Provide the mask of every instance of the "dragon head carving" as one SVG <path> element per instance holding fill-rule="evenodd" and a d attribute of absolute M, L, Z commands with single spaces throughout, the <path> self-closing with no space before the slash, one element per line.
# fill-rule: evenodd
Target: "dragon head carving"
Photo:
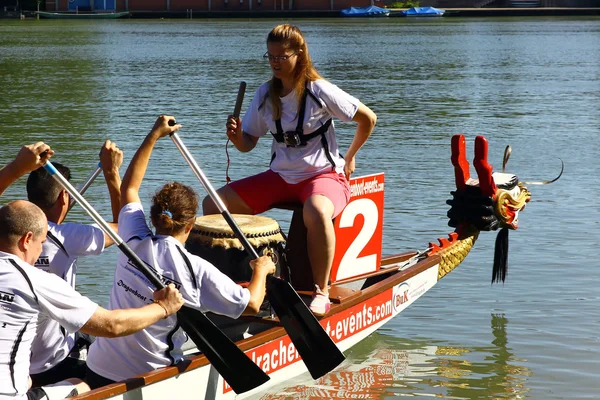
<path fill-rule="evenodd" d="M 455 170 L 456 191 L 451 192 L 453 197 L 446 203 L 452 207 L 448 210 L 449 224 L 456 229 L 445 238 L 438 238 L 438 243 L 430 242 L 427 255 L 438 254 L 440 258 L 438 273 L 439 280 L 459 265 L 469 253 L 481 231 L 500 230 L 496 238 L 492 282 L 504 282 L 507 275 L 508 231 L 518 229 L 518 214 L 530 200 L 531 195 L 525 184 L 538 185 L 551 183 L 559 179 L 564 169 L 564 162 L 559 176 L 551 180 L 542 182 L 521 182 L 515 174 L 503 173 L 511 150 L 508 145 L 504 154 L 502 173 L 492 172 L 492 166 L 487 162 L 488 150 L 487 140 L 482 136 L 477 136 L 475 140 L 475 156 L 473 162 L 478 178 L 474 179 L 470 177 L 469 166 L 466 156 L 466 143 L 463 135 L 454 135 L 452 139 L 452 153 L 451 160 Z"/>
<path fill-rule="evenodd" d="M 454 197 L 446 202 L 452 207 L 448 212 L 449 225 L 457 230 L 476 228 L 480 231 L 500 230 L 496 240 L 492 283 L 506 280 L 507 268 L 508 242 L 508 229 L 518 229 L 518 215 L 532 196 L 526 187 L 514 174 L 492 172 L 492 167 L 488 162 L 488 143 L 485 137 L 477 136 L 475 140 L 475 155 L 473 163 L 479 179 L 470 178 L 469 165 L 466 156 L 466 143 L 463 135 L 454 135 L 452 139 L 452 153 L 451 160 L 454 167 L 457 190 L 451 193 Z M 504 165 L 510 153 L 508 146 L 505 155 Z"/>

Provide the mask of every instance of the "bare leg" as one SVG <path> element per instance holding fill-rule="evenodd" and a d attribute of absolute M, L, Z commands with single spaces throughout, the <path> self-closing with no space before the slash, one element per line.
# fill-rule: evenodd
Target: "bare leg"
<path fill-rule="evenodd" d="M 253 211 L 229 185 L 225 185 L 216 191 L 230 213 L 241 214 L 254 214 Z M 218 214 L 220 213 L 219 209 L 209 196 L 207 196 L 202 200 L 203 215 Z"/>
<path fill-rule="evenodd" d="M 303 217 L 305 225 L 307 229 L 307 236 L 308 254 L 312 268 L 312 272 L 314 281 L 319 287 L 324 294 L 328 294 L 328 282 L 331 270 L 335 248 L 335 234 L 332 219 L 334 211 L 334 205 L 328 198 L 322 195 L 313 195 L 306 200 L 303 209 Z"/>
<path fill-rule="evenodd" d="M 90 391 L 90 387 L 85 382 L 80 379 L 76 378 L 69 378 L 62 381 L 53 384 L 42 386 L 41 388 L 46 394 L 47 398 L 51 400 L 58 399 L 63 399 L 75 395 L 84 393 Z"/>

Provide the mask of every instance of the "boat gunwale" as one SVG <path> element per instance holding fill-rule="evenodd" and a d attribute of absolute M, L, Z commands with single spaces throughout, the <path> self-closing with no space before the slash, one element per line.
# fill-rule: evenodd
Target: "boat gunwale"
<path fill-rule="evenodd" d="M 101 400 L 150 385 L 201 367 L 210 364 L 207 358 L 202 354 L 194 354 L 185 357 L 183 361 L 175 365 L 161 368 L 78 395 L 72 399 Z M 437 254 L 433 254 L 404 270 L 394 270 L 393 266 L 389 268 L 390 276 L 362 290 L 360 295 L 332 307 L 336 311 L 318 319 L 325 319 L 366 300 L 399 284 L 439 263 L 442 258 Z M 243 352 L 261 345 L 280 338 L 287 334 L 284 328 L 275 326 L 248 338 L 235 343 Z M 381 265 L 389 265 L 403 261 L 410 257 L 415 252 L 407 252 L 381 258 Z M 372 274 L 360 277 L 360 279 L 381 275 L 381 269 Z M 254 318 L 255 323 L 261 321 Z"/>

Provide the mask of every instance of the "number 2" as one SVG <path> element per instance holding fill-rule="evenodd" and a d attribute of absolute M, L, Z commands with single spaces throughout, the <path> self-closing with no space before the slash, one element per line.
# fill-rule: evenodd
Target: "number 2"
<path fill-rule="evenodd" d="M 379 214 L 377 205 L 373 200 L 366 198 L 362 198 L 349 203 L 342 213 L 339 225 L 342 228 L 352 227 L 357 215 L 364 215 L 364 223 L 362 228 L 343 256 L 340 263 L 336 279 L 338 280 L 357 275 L 375 271 L 377 270 L 377 254 L 372 254 L 360 257 L 359 256 L 374 234 L 379 222 Z"/>

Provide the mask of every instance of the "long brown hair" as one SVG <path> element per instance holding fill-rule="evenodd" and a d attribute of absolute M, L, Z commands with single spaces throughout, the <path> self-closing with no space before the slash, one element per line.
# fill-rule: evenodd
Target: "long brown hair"
<path fill-rule="evenodd" d="M 157 234 L 172 235 L 180 233 L 191 222 L 195 219 L 199 201 L 198 196 L 192 188 L 177 182 L 172 182 L 164 185 L 153 197 L 150 213 L 152 224 L 155 226 Z"/>
<path fill-rule="evenodd" d="M 322 78 L 314 66 L 308 50 L 307 44 L 302 33 L 297 26 L 286 24 L 280 24 L 271 30 L 267 37 L 267 43 L 278 43 L 285 49 L 290 49 L 297 53 L 297 61 L 294 72 L 295 88 L 299 103 L 301 101 L 305 86 L 307 82 L 311 82 Z M 273 115 L 274 119 L 281 119 L 282 107 L 280 97 L 283 86 L 281 80 L 273 76 L 269 82 L 269 95 L 273 108 Z"/>

